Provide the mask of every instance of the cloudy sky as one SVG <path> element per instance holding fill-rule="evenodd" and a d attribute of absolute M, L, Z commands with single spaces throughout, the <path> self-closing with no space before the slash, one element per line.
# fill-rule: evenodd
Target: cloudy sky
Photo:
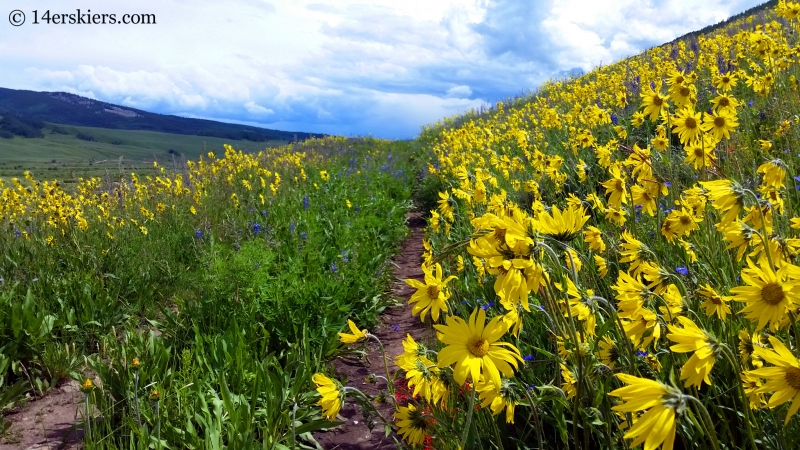
<path fill-rule="evenodd" d="M 0 0 L 0 87 L 49 91 L 66 91 L 101 100 L 155 112 L 249 124 L 284 130 L 399 138 L 413 138 L 424 124 L 531 90 L 544 80 L 578 68 L 584 70 L 628 56 L 762 3 L 758 0 L 429 0 L 80 0 Z M 40 19 L 44 12 L 73 14 L 77 10 L 120 15 L 138 13 L 155 14 L 157 25 L 48 25 Z M 5 17 L 17 8 L 26 14 L 26 23 L 14 28 Z M 32 25 L 34 10 L 38 11 L 40 24 Z"/>

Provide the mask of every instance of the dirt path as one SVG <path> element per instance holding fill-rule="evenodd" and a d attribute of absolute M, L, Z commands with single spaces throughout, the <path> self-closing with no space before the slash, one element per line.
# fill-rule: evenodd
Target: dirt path
<path fill-rule="evenodd" d="M 411 307 L 406 303 L 415 290 L 403 281 L 408 278 L 423 279 L 421 268 L 421 256 L 424 250 L 422 242 L 424 235 L 425 222 L 420 213 L 408 213 L 407 218 L 412 233 L 403 244 L 402 252 L 394 258 L 395 267 L 393 271 L 395 281 L 392 287 L 392 294 L 403 301 L 403 306 L 390 309 L 384 312 L 374 330 L 368 330 L 377 336 L 384 345 L 389 363 L 389 369 L 392 376 L 398 368 L 394 363 L 394 357 L 403 352 L 402 342 L 408 333 L 418 340 L 432 334 L 430 326 L 422 324 L 418 317 L 411 317 Z M 315 437 L 325 450 L 354 450 L 363 449 L 380 450 L 397 449 L 395 439 L 401 440 L 394 432 L 385 438 L 384 429 L 378 418 L 374 419 L 378 424 L 371 433 L 362 415 L 361 407 L 349 399 L 340 412 L 340 420 L 345 420 L 344 424 L 333 430 L 316 434 Z M 381 389 L 385 389 L 385 383 L 369 384 L 364 381 L 369 374 L 383 375 L 385 372 L 380 351 L 377 345 L 371 344 L 368 348 L 368 364 L 346 358 L 340 358 L 335 361 L 334 368 L 338 379 L 348 378 L 347 385 L 357 388 L 370 395 L 377 395 Z M 388 421 L 392 419 L 394 408 L 390 400 L 385 404 L 377 406 L 380 412 Z"/>
<path fill-rule="evenodd" d="M 0 450 L 40 450 L 73 449 L 79 448 L 82 437 L 81 416 L 76 412 L 82 403 L 83 395 L 80 391 L 78 383 L 69 379 L 44 395 L 24 405 L 17 411 L 7 415 L 5 419 L 11 422 L 12 426 L 0 439 Z"/>

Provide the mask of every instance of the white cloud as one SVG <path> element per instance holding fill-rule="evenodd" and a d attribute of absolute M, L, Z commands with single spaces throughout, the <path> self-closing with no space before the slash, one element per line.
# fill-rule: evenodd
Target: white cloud
<path fill-rule="evenodd" d="M 446 91 L 446 96 L 449 98 L 468 98 L 473 94 L 469 86 L 463 85 L 458 85 L 460 86 L 455 86 L 451 88 Z"/>
<path fill-rule="evenodd" d="M 408 0 L 400 3 L 395 0 L 139 0 L 134 9 L 128 0 L 86 0 L 80 8 L 109 13 L 143 12 L 157 14 L 158 26 L 62 26 L 32 25 L 0 27 L 0 87 L 66 91 L 142 109 L 303 131 L 413 138 L 421 126 L 448 115 L 529 91 L 547 78 L 575 68 L 589 70 L 715 22 L 759 3 L 755 0 L 697 2 L 693 0 Z M 53 6 L 44 0 L 29 0 L 25 8 L 45 10 Z"/>
<path fill-rule="evenodd" d="M 245 109 L 249 112 L 256 115 L 267 115 L 274 114 L 274 111 L 257 104 L 253 101 L 250 101 L 244 104 Z"/>

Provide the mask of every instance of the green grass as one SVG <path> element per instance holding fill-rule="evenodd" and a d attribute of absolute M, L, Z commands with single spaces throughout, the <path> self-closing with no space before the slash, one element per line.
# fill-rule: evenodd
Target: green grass
<path fill-rule="evenodd" d="M 222 155 L 224 144 L 229 144 L 239 150 L 247 152 L 256 152 L 268 147 L 284 145 L 286 141 L 255 142 L 243 140 L 238 141 L 219 138 L 134 130 L 122 130 L 49 124 L 43 130 L 45 138 L 26 138 L 0 139 L 0 179 L 8 179 L 22 176 L 24 171 L 30 171 L 38 179 L 55 179 L 62 180 L 113 174 L 118 171 L 126 173 L 133 171 L 140 173 L 157 161 L 162 165 L 169 167 L 173 161 L 196 160 L 200 155 L 211 151 Z M 78 139 L 79 134 L 91 136 L 94 141 Z M 178 154 L 171 154 L 171 149 Z M 61 134 L 53 130 L 65 132 Z"/>

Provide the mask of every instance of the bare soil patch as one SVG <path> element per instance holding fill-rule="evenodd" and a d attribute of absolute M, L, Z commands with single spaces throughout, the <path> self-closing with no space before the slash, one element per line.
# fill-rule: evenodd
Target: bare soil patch
<path fill-rule="evenodd" d="M 415 290 L 403 281 L 409 278 L 423 280 L 424 276 L 421 267 L 421 256 L 424 250 L 423 243 L 425 222 L 420 213 L 415 212 L 407 214 L 407 223 L 412 232 L 403 244 L 401 252 L 393 260 L 395 265 L 393 272 L 395 280 L 392 287 L 392 294 L 403 301 L 403 305 L 395 308 L 387 309 L 379 319 L 379 324 L 370 332 L 378 337 L 384 345 L 389 363 L 390 376 L 399 369 L 394 363 L 394 357 L 403 353 L 402 342 L 408 333 L 417 340 L 425 340 L 433 334 L 430 325 L 423 324 L 418 317 L 413 317 L 408 300 Z M 342 425 L 329 431 L 316 433 L 315 438 L 325 450 L 359 450 L 363 449 L 380 450 L 396 449 L 400 438 L 393 432 L 387 438 L 379 418 L 374 418 L 376 425 L 371 432 L 364 419 L 361 406 L 349 398 L 341 410 L 339 419 L 346 422 Z M 371 341 L 366 349 L 368 353 L 366 362 L 349 357 L 338 358 L 333 364 L 338 379 L 347 379 L 347 385 L 355 387 L 369 395 L 378 395 L 381 390 L 387 391 L 385 383 L 381 380 L 375 385 L 364 381 L 371 374 L 386 376 L 379 346 Z M 390 422 L 394 413 L 394 407 L 391 399 L 376 407 Z"/>
<path fill-rule="evenodd" d="M 82 447 L 81 443 L 83 439 L 82 420 L 78 410 L 83 404 L 83 395 L 80 391 L 79 383 L 72 380 L 65 380 L 58 386 L 41 397 L 35 399 L 6 415 L 5 419 L 11 422 L 12 426 L 0 439 L 0 450 L 36 450 L 77 449 Z"/>

